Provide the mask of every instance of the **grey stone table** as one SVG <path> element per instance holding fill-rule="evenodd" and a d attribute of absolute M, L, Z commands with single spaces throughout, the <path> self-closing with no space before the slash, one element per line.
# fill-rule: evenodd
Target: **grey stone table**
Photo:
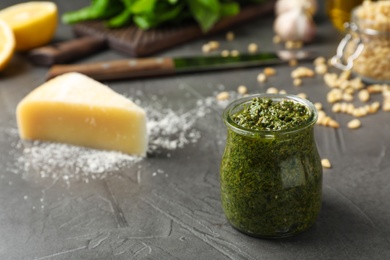
<path fill-rule="evenodd" d="M 102 165 L 109 153 L 103 154 L 100 162 L 87 161 L 78 155 L 93 156 L 93 152 L 75 149 L 75 156 L 70 148 L 46 149 L 48 145 L 19 141 L 14 111 L 19 101 L 29 92 L 42 83 L 47 69 L 31 65 L 22 54 L 17 54 L 0 78 L 0 259 L 390 259 L 390 114 L 382 112 L 361 119 L 363 126 L 357 130 L 349 130 L 345 124 L 352 118 L 347 115 L 332 115 L 341 123 L 341 128 L 335 129 L 316 126 L 315 133 L 321 157 L 329 158 L 334 167 L 324 170 L 322 210 L 316 223 L 311 229 L 295 237 L 279 240 L 265 240 L 247 236 L 233 229 L 227 222 L 221 207 L 219 195 L 219 164 L 223 150 L 226 131 L 221 119 L 222 108 L 214 100 L 215 94 L 222 90 L 234 92 L 239 85 L 246 85 L 251 93 L 263 92 L 267 87 L 274 86 L 293 94 L 305 92 L 311 101 L 323 103 L 328 112 L 330 107 L 326 102 L 327 88 L 319 76 L 305 80 L 300 88 L 292 86 L 289 66 L 278 66 L 278 75 L 261 86 L 255 79 L 261 68 L 183 75 L 171 77 L 111 82 L 106 83 L 116 91 L 139 101 L 142 107 L 154 105 L 154 111 L 168 109 L 177 114 L 190 113 L 196 120 L 185 119 L 192 124 L 185 137 L 191 141 L 176 149 L 158 147 L 143 160 L 116 165 L 110 172 L 103 172 L 108 168 L 96 169 L 86 177 L 85 172 L 95 165 Z M 247 44 L 253 42 L 260 44 L 262 50 L 273 50 L 272 37 L 272 17 L 266 17 L 232 29 L 237 35 L 235 42 L 225 42 L 223 33 L 193 42 L 159 54 L 161 56 L 199 55 L 202 44 L 209 40 L 220 40 L 224 48 L 245 51 Z M 319 19 L 318 41 L 306 47 L 328 57 L 333 54 L 340 37 L 326 19 Z M 125 57 L 120 53 L 106 51 L 78 62 L 98 61 Z M 58 1 L 60 13 L 78 8 L 89 1 Z M 55 39 L 64 40 L 72 38 L 71 29 L 60 24 Z M 1 8 L 19 1 L 4 0 L 0 2 Z M 207 104 L 207 109 L 198 114 L 202 104 Z M 68 153 L 69 158 L 61 154 L 64 150 Z M 76 167 L 79 162 L 88 164 Z"/>

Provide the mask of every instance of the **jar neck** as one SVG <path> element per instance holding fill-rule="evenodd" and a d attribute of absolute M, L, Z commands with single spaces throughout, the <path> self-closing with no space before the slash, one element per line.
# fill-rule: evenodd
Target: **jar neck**
<path fill-rule="evenodd" d="M 285 138 L 289 138 L 304 131 L 312 131 L 313 127 L 317 120 L 318 116 L 317 110 L 312 103 L 305 99 L 303 99 L 293 95 L 271 94 L 258 94 L 256 95 L 252 95 L 238 100 L 232 103 L 224 110 L 223 114 L 223 118 L 224 122 L 228 129 L 228 130 L 240 135 L 250 137 L 255 137 L 264 139 Z M 301 104 L 305 106 L 309 111 L 311 116 L 310 116 L 309 120 L 300 126 L 291 129 L 283 130 L 278 130 L 274 131 L 270 130 L 254 130 L 242 127 L 235 122 L 232 118 L 234 114 L 244 109 L 244 106 L 250 102 L 255 97 L 265 98 L 269 98 L 276 101 L 286 100 L 290 100 Z"/>

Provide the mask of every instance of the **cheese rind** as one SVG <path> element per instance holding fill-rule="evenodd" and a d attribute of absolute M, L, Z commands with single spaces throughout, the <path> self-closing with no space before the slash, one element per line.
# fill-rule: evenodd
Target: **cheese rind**
<path fill-rule="evenodd" d="M 84 75 L 77 73 L 68 73 L 48 81 L 31 92 L 18 104 L 16 112 L 19 134 L 22 139 L 59 142 L 99 149 L 114 150 L 130 154 L 146 156 L 147 147 L 146 114 L 144 110 L 123 96 L 115 92 L 108 87 Z"/>

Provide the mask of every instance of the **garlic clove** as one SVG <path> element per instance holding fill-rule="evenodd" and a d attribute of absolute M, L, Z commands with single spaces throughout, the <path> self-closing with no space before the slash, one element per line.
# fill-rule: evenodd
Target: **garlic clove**
<path fill-rule="evenodd" d="M 316 26 L 310 14 L 309 14 L 302 8 L 295 8 L 291 10 L 281 14 L 275 19 L 274 26 L 274 30 L 277 35 L 284 41 L 298 41 L 309 42 L 313 40 L 315 36 L 316 32 Z"/>
<path fill-rule="evenodd" d="M 318 6 L 317 0 L 278 0 L 276 3 L 275 7 L 275 11 L 276 15 L 278 15 L 296 8 L 302 8 L 310 14 L 313 15 L 317 12 Z"/>

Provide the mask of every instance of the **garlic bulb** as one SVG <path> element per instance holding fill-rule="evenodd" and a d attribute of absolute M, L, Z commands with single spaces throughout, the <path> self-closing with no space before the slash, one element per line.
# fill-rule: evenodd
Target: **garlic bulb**
<path fill-rule="evenodd" d="M 296 8 L 302 8 L 313 16 L 316 13 L 317 9 L 317 1 L 315 0 L 278 0 L 275 6 L 275 11 L 276 15 L 278 15 Z"/>
<path fill-rule="evenodd" d="M 275 19 L 274 26 L 274 30 L 277 35 L 284 41 L 297 41 L 310 42 L 314 38 L 316 31 L 316 27 L 314 22 L 311 16 L 302 8 L 296 8 L 286 12 L 282 13 Z"/>

